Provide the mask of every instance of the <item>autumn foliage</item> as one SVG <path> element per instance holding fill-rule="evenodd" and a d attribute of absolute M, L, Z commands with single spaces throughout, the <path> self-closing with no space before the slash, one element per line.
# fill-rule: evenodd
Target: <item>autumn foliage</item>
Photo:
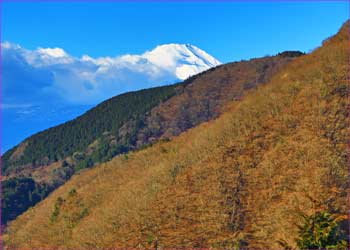
<path fill-rule="evenodd" d="M 226 112 L 217 119 L 201 125 L 167 141 L 163 141 L 143 150 L 119 156 L 95 168 L 81 172 L 55 191 L 45 200 L 16 219 L 10 226 L 4 238 L 7 249 L 62 249 L 157 248 L 210 248 L 253 249 L 291 249 L 300 247 L 300 230 L 305 224 L 304 218 L 327 212 L 345 221 L 347 210 L 346 198 L 349 187 L 347 163 L 348 159 L 347 148 L 349 108 L 348 100 L 349 44 L 349 21 L 337 34 L 311 53 L 297 58 L 271 79 L 269 83 L 250 91 L 240 100 L 232 101 Z"/>

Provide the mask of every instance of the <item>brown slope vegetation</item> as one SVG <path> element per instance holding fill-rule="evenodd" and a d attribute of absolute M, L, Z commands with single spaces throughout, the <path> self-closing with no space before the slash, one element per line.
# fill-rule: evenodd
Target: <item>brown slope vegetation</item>
<path fill-rule="evenodd" d="M 327 41 L 311 54 L 298 58 L 272 79 L 270 83 L 248 94 L 239 102 L 233 102 L 228 111 L 215 120 L 188 131 L 168 142 L 161 142 L 141 151 L 120 156 L 96 168 L 81 172 L 54 192 L 45 200 L 16 219 L 11 225 L 4 238 L 7 249 L 105 249 L 111 247 L 138 247 L 142 248 L 167 247 L 244 247 L 252 249 L 274 249 L 289 246 L 295 249 L 299 226 L 302 222 L 300 214 L 310 215 L 323 209 L 335 214 L 346 214 L 346 197 L 348 192 L 346 141 L 348 129 L 347 123 L 349 106 L 347 102 L 348 89 L 349 27 L 347 22 L 336 36 Z"/>
<path fill-rule="evenodd" d="M 74 166 L 72 159 L 76 153 L 91 155 L 103 144 L 101 140 L 126 148 L 123 152 L 132 149 L 136 149 L 154 142 L 160 139 L 178 135 L 182 132 L 201 123 L 215 118 L 222 112 L 222 108 L 229 102 L 240 98 L 244 92 L 268 81 L 272 76 L 295 58 L 304 53 L 294 51 L 281 53 L 275 56 L 270 56 L 222 65 L 191 77 L 182 83 L 161 87 L 132 92 L 120 95 L 105 101 L 77 119 L 44 131 L 27 139 L 4 155 L 4 174 L 9 177 L 18 176 L 28 176 L 28 172 L 35 172 L 37 167 L 49 167 L 52 163 L 65 160 Z M 102 133 L 96 133 L 99 127 L 91 131 L 87 129 L 83 132 L 96 134 L 93 138 L 83 145 L 75 146 L 74 150 L 50 147 L 52 156 L 37 153 L 35 146 L 45 147 L 45 143 L 39 140 L 52 140 L 66 136 L 64 132 L 72 137 L 83 137 L 78 133 L 82 133 L 80 126 L 86 126 L 85 123 L 100 124 L 100 119 L 104 116 L 98 114 L 106 113 L 114 118 L 116 124 L 109 120 Z M 132 109 L 126 111 L 122 109 L 127 105 L 134 106 L 139 105 L 141 103 L 149 108 L 138 114 Z M 122 110 L 121 113 L 129 112 L 128 117 L 121 121 L 117 118 L 123 114 L 115 115 L 111 110 Z M 125 98 L 121 104 L 117 103 L 123 96 L 141 95 L 135 100 Z M 152 100 L 145 100 L 147 96 L 142 96 L 141 92 L 147 92 L 152 95 Z M 164 95 L 159 98 L 156 91 L 160 92 L 164 89 L 170 89 Z M 51 130 L 56 130 L 60 127 L 64 127 L 63 131 L 55 131 L 50 134 Z M 40 141 L 40 145 L 35 145 L 32 141 Z M 69 151 L 76 151 L 72 154 L 64 154 Z M 113 131 L 113 126 L 118 127 L 117 131 Z M 151 101 L 155 102 L 150 105 Z"/>
<path fill-rule="evenodd" d="M 103 134 L 96 136 L 96 140 L 92 142 L 84 149 L 78 148 L 76 153 L 89 155 L 93 154 L 94 150 L 100 146 L 102 139 L 126 148 L 126 150 L 139 148 L 154 142 L 160 139 L 178 135 L 182 132 L 201 123 L 215 118 L 222 113 L 222 109 L 229 102 L 233 100 L 238 99 L 243 95 L 244 91 L 254 88 L 260 84 L 266 83 L 275 73 L 279 71 L 296 57 L 303 54 L 299 52 L 285 53 L 285 52 L 278 55 L 227 64 L 213 68 L 190 78 L 182 83 L 173 86 L 175 90 L 151 109 L 144 114 L 127 119 L 116 133 L 113 132 L 107 127 Z M 6 172 L 4 173 L 7 177 L 22 176 L 27 176 L 33 172 L 42 171 L 35 168 L 50 167 L 50 164 L 65 160 L 74 166 L 72 160 L 74 154 L 67 157 L 55 156 L 57 159 L 50 159 L 53 157 L 40 156 L 46 159 L 31 159 L 31 162 L 26 162 L 19 161 L 26 151 L 29 142 L 33 138 L 29 138 L 11 151 L 7 152 L 9 160 L 6 161 Z M 47 176 L 50 181 L 56 177 Z M 105 102 L 114 102 L 113 98 Z M 97 112 L 103 113 L 102 107 Z M 71 132 L 72 136 L 75 136 L 75 132 Z M 76 135 L 80 132 L 77 128 Z M 47 136 L 50 140 L 54 137 Z M 103 108 L 108 110 L 108 106 Z M 118 106 L 113 107 L 117 110 Z M 35 135 L 32 137 L 37 140 Z M 134 101 L 130 100 L 130 104 Z"/>
<path fill-rule="evenodd" d="M 171 98 L 152 109 L 150 113 L 144 118 L 144 127 L 137 132 L 137 144 L 142 145 L 154 142 L 160 138 L 167 138 L 178 135 L 182 132 L 199 124 L 216 118 L 222 113 L 225 106 L 230 102 L 234 100 L 239 100 L 243 95 L 245 91 L 256 88 L 258 85 L 263 84 L 269 81 L 271 77 L 282 69 L 296 57 L 303 54 L 299 52 L 284 53 L 274 56 L 270 56 L 222 65 L 195 76 L 184 82 L 183 87 L 178 89 L 179 94 Z"/>
<path fill-rule="evenodd" d="M 80 117 L 32 136 L 2 156 L 2 167 L 4 178 L 3 189 L 5 198 L 2 203 L 2 223 L 5 224 L 45 197 L 53 190 L 64 183 L 74 174 L 84 168 L 89 168 L 109 160 L 119 154 L 144 147 L 162 139 L 167 139 L 201 123 L 218 117 L 229 102 L 241 98 L 244 92 L 267 82 L 278 72 L 296 57 L 301 56 L 301 52 L 289 51 L 273 56 L 222 65 L 192 77 L 182 83 L 123 94 L 112 98 L 98 105 Z M 26 195 L 16 190 L 27 182 L 29 178 L 35 180 L 35 188 Z M 40 193 L 40 199 L 32 199 L 33 192 Z"/>

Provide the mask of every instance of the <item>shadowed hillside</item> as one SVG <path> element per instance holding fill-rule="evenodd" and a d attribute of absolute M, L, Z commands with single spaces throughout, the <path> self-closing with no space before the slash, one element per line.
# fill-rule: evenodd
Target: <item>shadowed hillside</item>
<path fill-rule="evenodd" d="M 239 101 L 234 101 L 219 118 L 189 130 L 168 142 L 161 141 L 146 149 L 115 157 L 112 161 L 79 173 L 40 203 L 19 217 L 13 222 L 4 238 L 7 249 L 104 249 L 114 247 L 166 248 L 173 247 L 202 247 L 248 249 L 281 249 L 306 248 L 323 249 L 327 248 L 346 249 L 349 232 L 346 219 L 347 207 L 346 200 L 349 187 L 346 145 L 348 133 L 349 106 L 348 102 L 349 42 L 349 22 L 347 22 L 337 35 L 325 41 L 323 45 L 310 54 L 295 59 L 265 85 L 249 92 Z M 318 230 L 308 230 L 309 225 Z"/>

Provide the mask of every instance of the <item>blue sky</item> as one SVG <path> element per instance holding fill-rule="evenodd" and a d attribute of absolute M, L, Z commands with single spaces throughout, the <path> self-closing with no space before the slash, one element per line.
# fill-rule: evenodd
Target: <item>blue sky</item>
<path fill-rule="evenodd" d="M 298 50 L 308 52 L 321 44 L 324 39 L 334 34 L 347 19 L 349 6 L 347 2 L 207 2 L 45 2 L 7 2 L 2 2 L 1 38 L 2 42 L 2 131 L 1 152 L 5 151 L 34 133 L 74 118 L 105 99 L 125 92 L 174 82 L 184 78 L 178 78 L 178 63 L 172 69 L 163 64 L 168 48 L 156 50 L 156 61 L 151 61 L 152 56 L 143 53 L 155 49 L 159 45 L 172 43 L 193 44 L 224 63 L 268 55 L 273 55 L 286 50 Z M 119 57 L 130 53 L 134 56 Z"/>
<path fill-rule="evenodd" d="M 153 2 L 82 2 L 50 3 L 38 2 L 34 3 L 14 2 L 3 2 L 2 25 L 2 40 L 17 43 L 28 49 L 34 49 L 38 47 L 62 47 L 70 54 L 79 57 L 85 54 L 95 57 L 127 54 L 125 53 L 139 54 L 160 44 L 171 43 L 190 43 L 199 47 L 223 62 L 227 62 L 272 54 L 285 50 L 297 50 L 308 51 L 319 45 L 324 38 L 335 33 L 343 22 L 348 18 L 348 5 L 345 1 L 322 2 L 205 2 L 199 3 L 169 2 L 165 3 Z"/>

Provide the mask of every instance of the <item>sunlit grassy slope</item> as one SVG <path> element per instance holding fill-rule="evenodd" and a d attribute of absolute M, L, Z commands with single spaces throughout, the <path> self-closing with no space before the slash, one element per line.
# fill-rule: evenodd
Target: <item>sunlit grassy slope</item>
<path fill-rule="evenodd" d="M 184 133 L 168 142 L 160 142 L 146 149 L 120 156 L 94 169 L 83 171 L 58 189 L 42 202 L 19 217 L 13 222 L 4 238 L 6 247 L 12 249 L 100 249 L 112 247 L 139 247 L 144 248 L 167 247 L 245 247 L 257 249 L 271 249 L 289 246 L 295 247 L 302 214 L 310 215 L 318 211 L 327 210 L 334 214 L 346 214 L 346 192 L 348 187 L 346 146 L 348 109 L 347 103 L 349 62 L 349 22 L 336 35 L 324 42 L 322 46 L 309 54 L 298 58 L 272 79 L 270 83 L 247 94 L 241 101 L 233 102 L 226 113 L 215 120 L 201 125 Z"/>

